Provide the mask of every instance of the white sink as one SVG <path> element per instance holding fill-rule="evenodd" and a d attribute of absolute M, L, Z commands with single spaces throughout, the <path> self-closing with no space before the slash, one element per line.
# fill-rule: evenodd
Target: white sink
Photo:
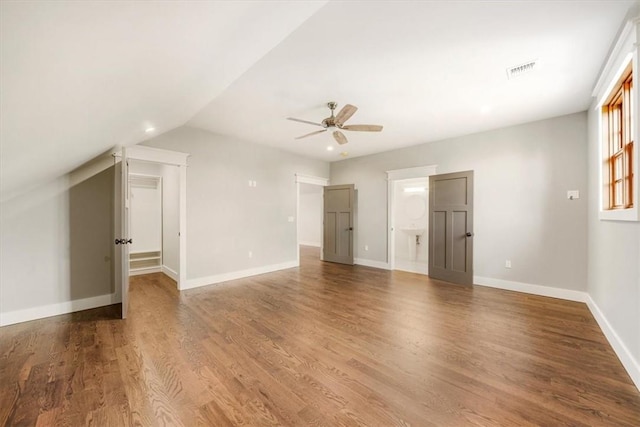
<path fill-rule="evenodd" d="M 411 237 L 415 237 L 420 236 L 425 232 L 425 228 L 402 228 L 401 230 L 409 236 Z"/>

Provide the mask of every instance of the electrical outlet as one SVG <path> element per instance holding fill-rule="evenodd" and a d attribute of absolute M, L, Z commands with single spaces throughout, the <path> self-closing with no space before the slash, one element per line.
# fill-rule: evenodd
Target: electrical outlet
<path fill-rule="evenodd" d="M 512 268 L 511 260 L 506 260 L 505 263 L 505 268 L 509 268 L 508 269 Z"/>
<path fill-rule="evenodd" d="M 369 249 L 368 245 L 364 245 L 364 250 L 366 251 L 370 250 Z"/>
<path fill-rule="evenodd" d="M 571 191 L 567 191 L 567 199 L 571 200 L 575 200 L 580 198 L 579 191 L 577 190 L 573 190 Z"/>
<path fill-rule="evenodd" d="M 248 253 L 248 257 L 251 258 L 252 258 L 253 254 L 252 255 L 252 251 L 249 251 Z"/>

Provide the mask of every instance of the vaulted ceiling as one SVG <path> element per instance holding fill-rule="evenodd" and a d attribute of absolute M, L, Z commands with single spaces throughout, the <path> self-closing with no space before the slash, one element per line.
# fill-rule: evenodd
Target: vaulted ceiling
<path fill-rule="evenodd" d="M 348 151 L 350 157 L 581 111 L 588 107 L 593 83 L 632 1 L 413 1 L 356 1 L 66 2 L 1 2 L 1 200 L 66 173 L 115 146 L 134 144 L 184 124 L 330 161 L 340 160 L 340 151 Z M 339 147 L 328 132 L 297 141 L 292 138 L 319 128 L 286 120 L 290 116 L 317 122 L 328 116 L 327 101 L 354 104 L 360 108 L 348 123 L 384 124 L 382 133 L 345 132 L 350 143 Z M 506 68 L 538 59 L 537 70 L 509 81 Z"/>

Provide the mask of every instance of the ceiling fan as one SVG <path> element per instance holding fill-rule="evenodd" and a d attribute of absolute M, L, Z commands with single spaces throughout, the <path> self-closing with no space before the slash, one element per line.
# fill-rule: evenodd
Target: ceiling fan
<path fill-rule="evenodd" d="M 344 123 L 357 111 L 357 107 L 347 104 L 334 117 L 334 111 L 337 106 L 337 102 L 329 102 L 327 105 L 331 112 L 331 116 L 323 120 L 319 123 L 290 117 L 286 119 L 294 121 L 313 125 L 323 127 L 324 129 L 297 137 L 294 139 L 300 139 L 304 138 L 325 132 L 329 130 L 333 130 L 333 136 L 339 145 L 346 144 L 348 140 L 341 130 L 354 131 L 380 132 L 384 127 L 380 125 L 366 125 L 362 124 L 352 125 L 345 125 Z"/>

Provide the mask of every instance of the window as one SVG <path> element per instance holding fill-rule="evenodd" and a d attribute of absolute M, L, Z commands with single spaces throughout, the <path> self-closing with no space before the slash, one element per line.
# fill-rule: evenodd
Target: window
<path fill-rule="evenodd" d="M 634 198 L 634 171 L 636 166 L 634 162 L 634 132 L 633 77 L 632 67 L 630 63 L 616 84 L 603 104 L 602 109 L 603 149 L 603 175 L 604 183 L 603 206 L 604 210 L 631 209 L 637 202 Z"/>

